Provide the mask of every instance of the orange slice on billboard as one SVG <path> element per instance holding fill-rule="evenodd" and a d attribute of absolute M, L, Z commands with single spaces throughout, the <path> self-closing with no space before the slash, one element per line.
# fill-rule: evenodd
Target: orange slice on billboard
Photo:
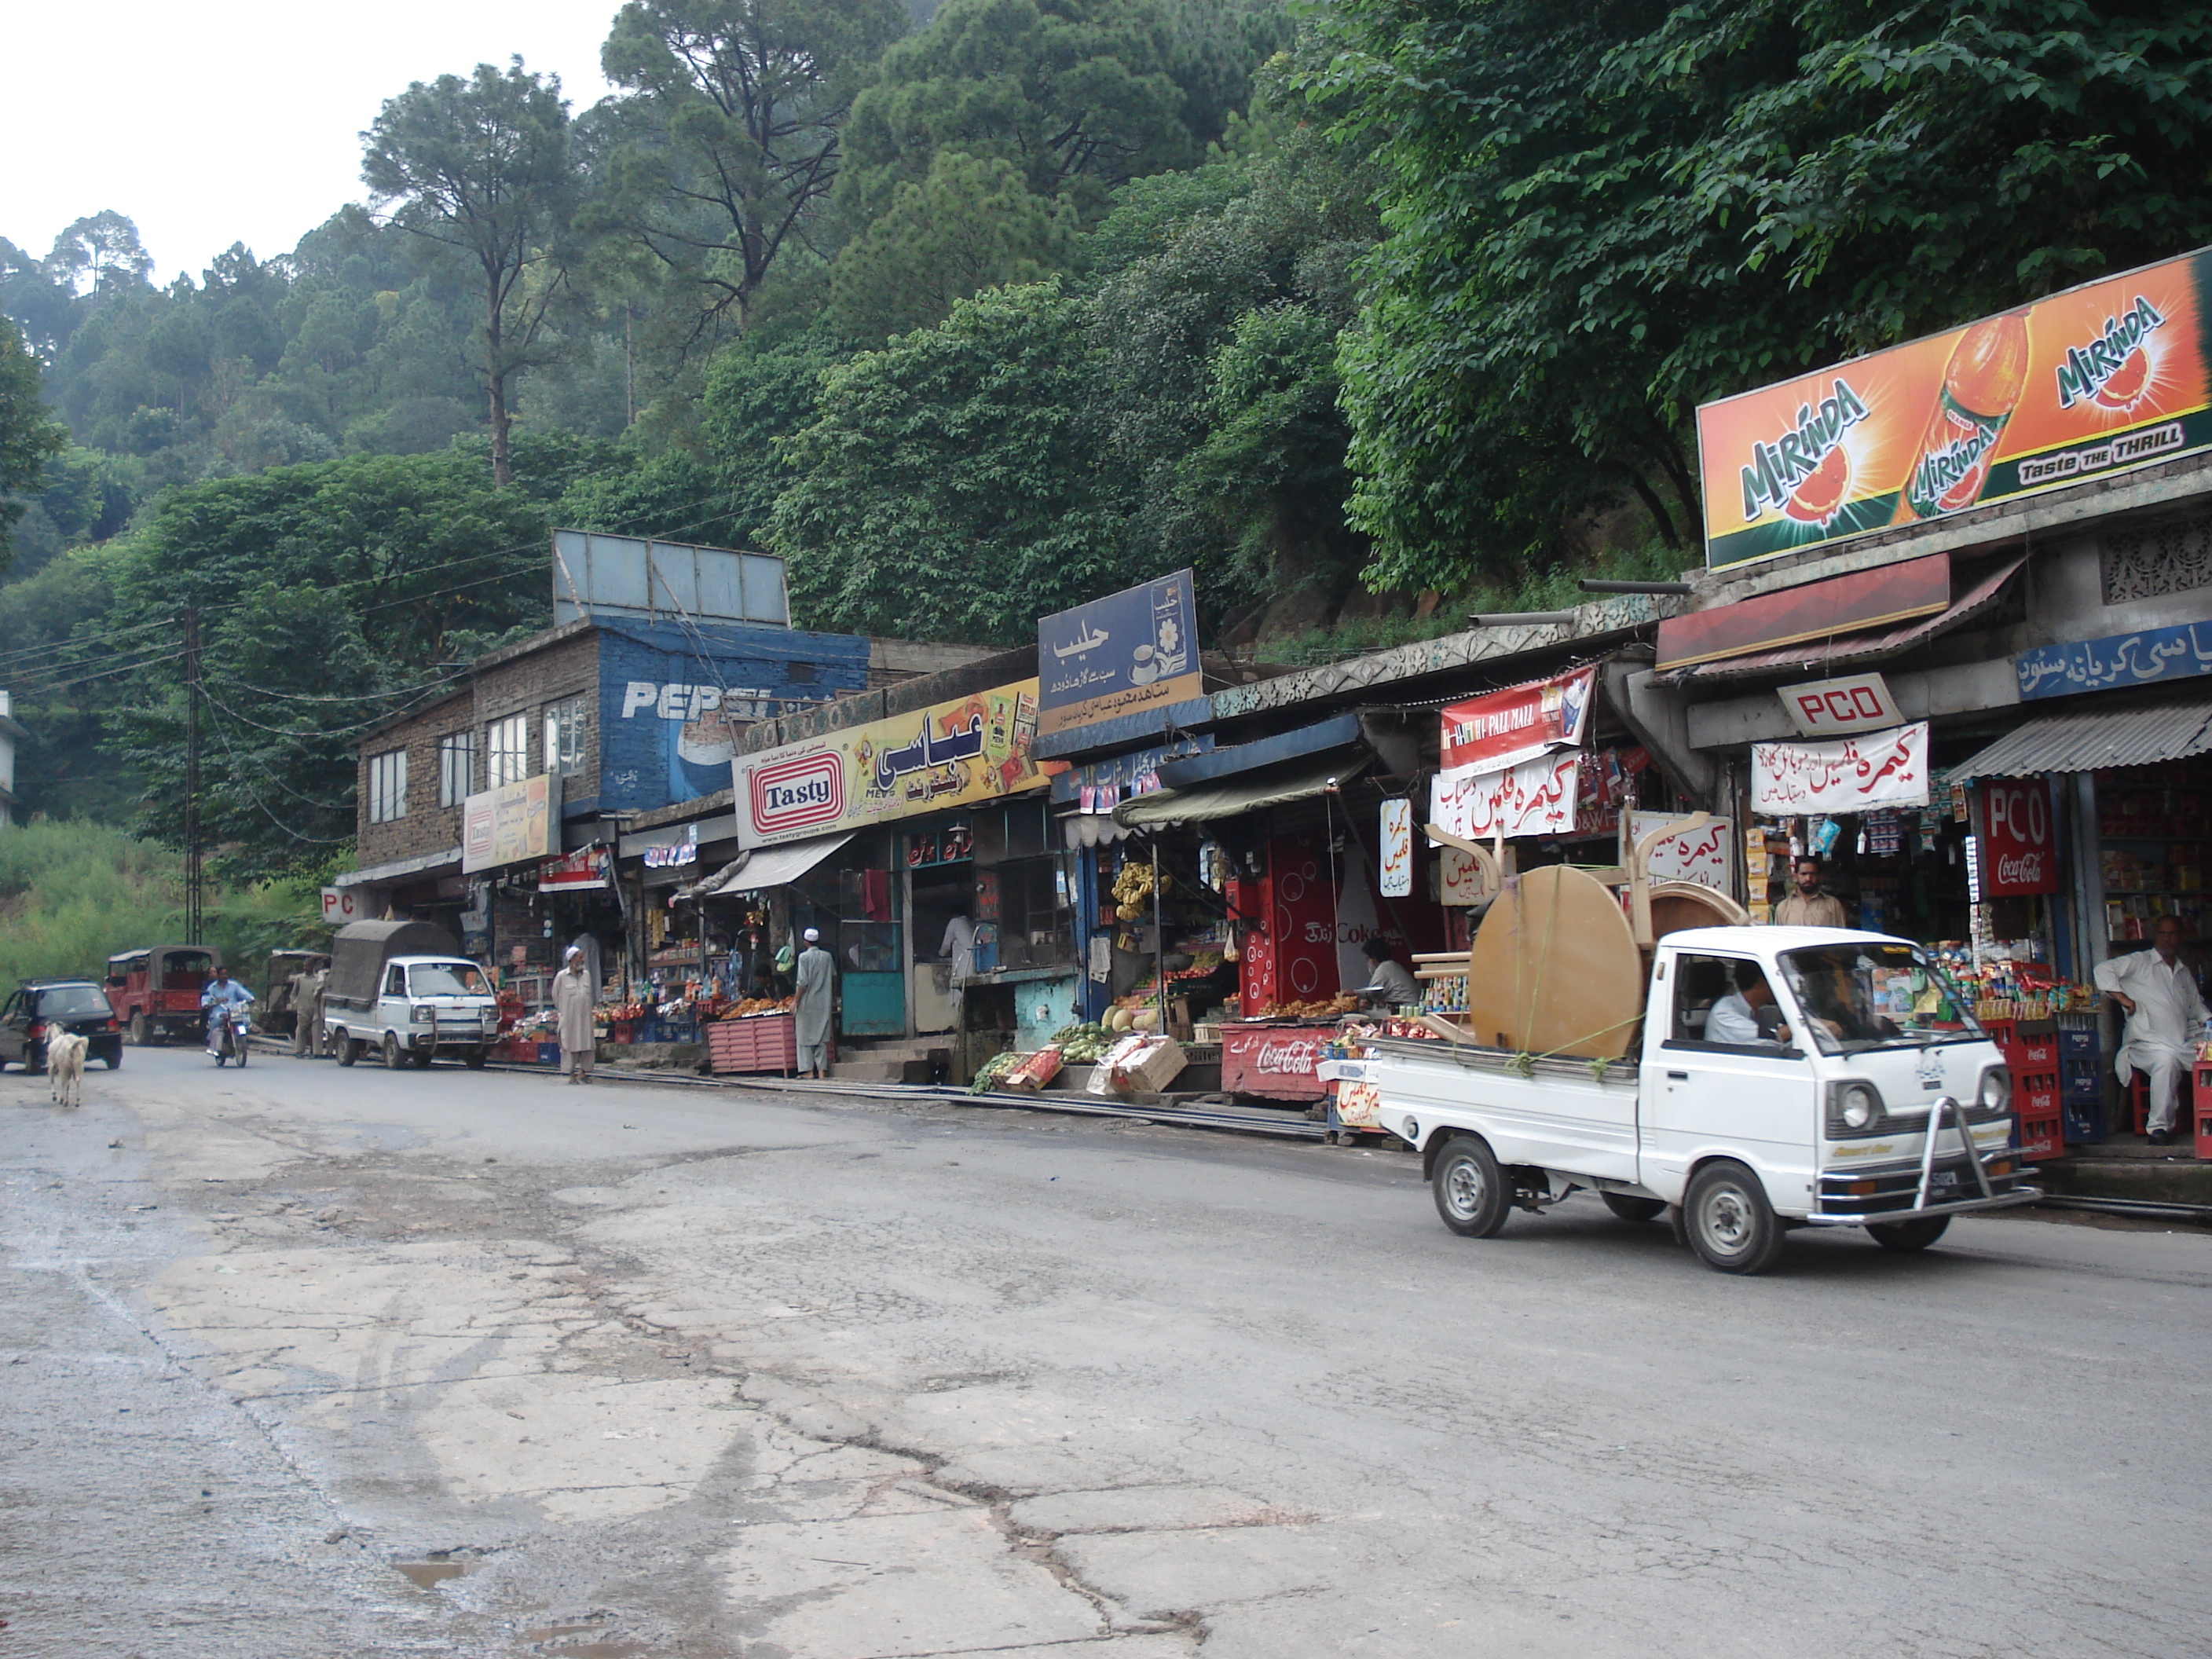
<path fill-rule="evenodd" d="M 2148 353 L 2139 346 L 2094 395 L 2095 403 L 2106 408 L 2124 411 L 2130 410 L 2140 400 L 2148 383 L 2149 369 Z"/>
<path fill-rule="evenodd" d="M 1841 445 L 1831 449 L 1813 473 L 1800 484 L 1784 504 L 1784 510 L 1788 517 L 1801 522 L 1824 526 L 1832 520 L 1847 495 L 1851 476 L 1850 459 Z"/>

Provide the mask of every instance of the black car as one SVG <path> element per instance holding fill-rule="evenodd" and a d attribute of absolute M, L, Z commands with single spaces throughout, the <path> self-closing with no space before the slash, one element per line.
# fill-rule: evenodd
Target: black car
<path fill-rule="evenodd" d="M 88 980 L 41 980 L 27 981 L 0 1006 L 0 1068 L 13 1061 L 34 1073 L 45 1070 L 47 1040 L 56 1029 L 83 1036 L 88 1041 L 87 1060 L 102 1060 L 111 1071 L 122 1064 L 123 1034 L 100 986 Z"/>

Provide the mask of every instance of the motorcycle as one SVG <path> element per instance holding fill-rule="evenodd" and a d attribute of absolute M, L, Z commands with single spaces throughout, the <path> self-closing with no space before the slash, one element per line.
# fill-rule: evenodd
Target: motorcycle
<path fill-rule="evenodd" d="M 246 1006 L 240 1004 L 222 1010 L 211 1018 L 210 1052 L 216 1058 L 219 1069 L 234 1058 L 241 1069 L 246 1065 L 251 1045 L 248 1041 L 251 1027 Z"/>

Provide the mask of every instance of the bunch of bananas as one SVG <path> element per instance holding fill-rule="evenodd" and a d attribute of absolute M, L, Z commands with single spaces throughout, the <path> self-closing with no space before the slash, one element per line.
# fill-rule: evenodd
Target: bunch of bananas
<path fill-rule="evenodd" d="M 1167 884 L 1152 864 L 1132 861 L 1124 865 L 1115 878 L 1112 892 L 1116 903 L 1115 918 L 1125 922 L 1140 921 L 1156 886 L 1164 893 Z"/>

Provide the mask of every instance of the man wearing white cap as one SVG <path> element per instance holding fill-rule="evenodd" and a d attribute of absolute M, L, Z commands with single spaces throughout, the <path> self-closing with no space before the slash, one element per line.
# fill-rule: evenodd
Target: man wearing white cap
<path fill-rule="evenodd" d="M 824 1074 L 833 999 L 835 969 L 833 958 L 820 945 L 818 930 L 809 927 L 803 933 L 805 946 L 797 959 L 795 1026 L 798 1071 L 801 1076 L 819 1078 Z"/>
<path fill-rule="evenodd" d="M 554 978 L 553 994 L 562 1061 L 570 1085 L 591 1083 L 594 1054 L 592 981 L 581 948 L 573 945 L 566 951 L 564 969 Z"/>

